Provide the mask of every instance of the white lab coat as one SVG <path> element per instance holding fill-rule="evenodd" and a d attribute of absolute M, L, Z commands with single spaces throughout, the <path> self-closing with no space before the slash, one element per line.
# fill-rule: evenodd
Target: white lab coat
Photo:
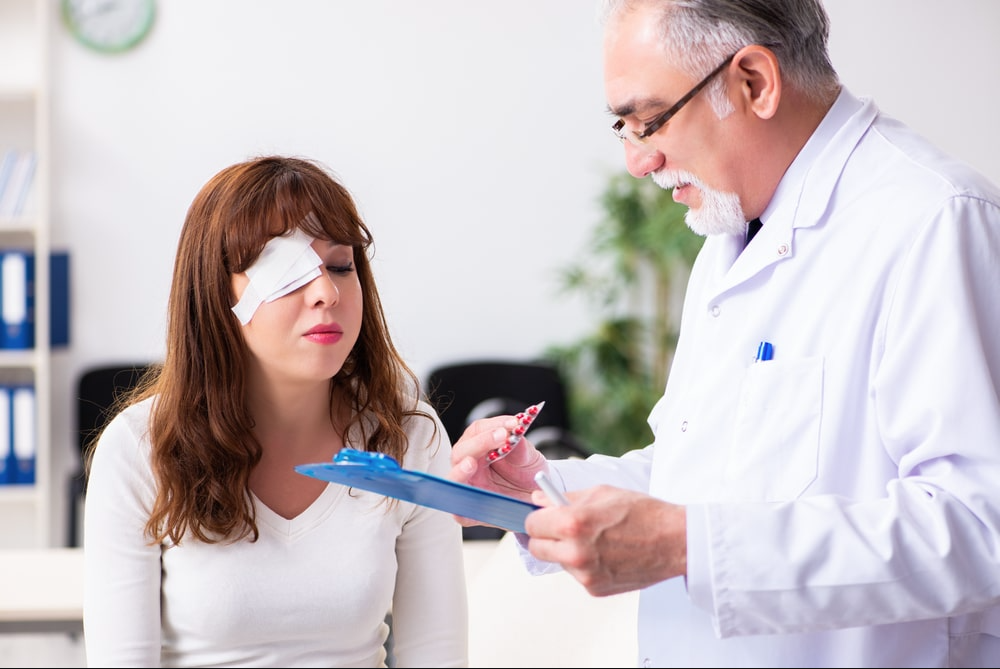
<path fill-rule="evenodd" d="M 689 281 L 678 348 L 664 396 L 649 415 L 655 444 L 620 459 L 554 462 L 555 477 L 569 491 L 603 482 L 639 489 L 688 508 L 688 577 L 649 587 L 639 597 L 639 666 L 814 667 L 1000 666 L 1000 320 L 1000 192 L 968 167 L 938 152 L 909 130 L 845 90 L 784 177 L 763 217 L 764 227 L 747 248 L 733 235 L 707 238 Z M 773 360 L 753 362 L 760 340 L 773 343 Z"/>

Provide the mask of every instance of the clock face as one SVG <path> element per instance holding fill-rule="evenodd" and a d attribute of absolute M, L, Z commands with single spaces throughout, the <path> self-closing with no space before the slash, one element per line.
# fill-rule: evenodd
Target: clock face
<path fill-rule="evenodd" d="M 61 10 L 63 21 L 74 37 L 85 46 L 100 52 L 113 53 L 125 51 L 135 46 L 144 39 L 151 29 L 155 15 L 155 0 L 61 0 Z"/>

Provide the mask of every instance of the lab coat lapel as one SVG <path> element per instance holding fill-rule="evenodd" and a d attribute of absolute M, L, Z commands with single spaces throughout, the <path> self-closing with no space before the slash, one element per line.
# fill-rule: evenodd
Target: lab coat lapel
<path fill-rule="evenodd" d="M 788 169 L 763 219 L 765 223 L 750 245 L 743 249 L 743 239 L 735 235 L 727 235 L 717 240 L 719 245 L 718 262 L 715 268 L 715 289 L 708 297 L 712 302 L 753 278 L 794 257 L 794 242 L 796 230 L 815 226 L 823 220 L 831 197 L 849 156 L 877 117 L 878 111 L 873 102 L 856 99 L 844 89 L 840 98 Z M 803 193 L 810 193 L 810 198 L 803 198 Z"/>

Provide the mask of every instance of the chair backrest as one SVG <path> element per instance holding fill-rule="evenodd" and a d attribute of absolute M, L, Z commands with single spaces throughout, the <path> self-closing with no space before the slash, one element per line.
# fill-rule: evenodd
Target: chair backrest
<path fill-rule="evenodd" d="M 82 456 L 91 440 L 97 436 L 111 417 L 109 411 L 117 398 L 134 387 L 153 363 L 136 362 L 107 365 L 86 369 L 80 376 L 77 389 L 77 425 L 78 445 Z"/>
<path fill-rule="evenodd" d="M 567 389 L 561 374 L 555 365 L 546 361 L 495 360 L 471 360 L 443 365 L 432 370 L 426 379 L 425 390 L 430 402 L 438 412 L 452 442 L 457 441 L 469 423 L 478 418 L 504 414 L 515 414 L 534 404 L 544 401 L 545 405 L 527 433 L 532 442 L 547 458 L 588 457 L 592 451 L 574 435 L 570 418 Z"/>
<path fill-rule="evenodd" d="M 153 363 L 139 362 L 103 365 L 85 369 L 78 378 L 76 400 L 76 431 L 79 459 L 69 479 L 68 501 L 67 546 L 81 546 L 81 531 L 78 505 L 85 497 L 87 482 L 87 472 L 85 463 L 86 449 L 112 417 L 111 411 L 116 399 L 123 393 L 133 388 Z"/>
<path fill-rule="evenodd" d="M 534 404 L 544 401 L 545 405 L 532 426 L 532 430 L 546 426 L 569 429 L 569 424 L 566 389 L 560 374 L 554 366 L 545 362 L 492 360 L 474 360 L 439 366 L 430 372 L 425 383 L 425 389 L 431 403 L 438 412 L 451 440 L 456 442 L 469 423 L 478 418 L 507 413 L 514 414 Z"/>

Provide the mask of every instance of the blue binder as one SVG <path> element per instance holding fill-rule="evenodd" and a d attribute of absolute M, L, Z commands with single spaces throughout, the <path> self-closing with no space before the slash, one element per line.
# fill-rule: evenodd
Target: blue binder
<path fill-rule="evenodd" d="M 12 441 L 13 437 L 11 419 L 11 388 L 5 383 L 0 383 L 0 485 L 11 483 L 15 482 L 15 474 L 17 466 L 16 458 L 13 449 Z"/>
<path fill-rule="evenodd" d="M 345 447 L 330 462 L 298 465 L 294 469 L 299 473 L 316 478 L 358 488 L 469 518 L 515 532 L 524 532 L 524 520 L 527 514 L 540 507 L 514 498 L 417 471 L 402 469 L 395 459 L 385 454 L 360 451 Z"/>
<path fill-rule="evenodd" d="M 35 345 L 35 256 L 31 249 L 0 248 L 0 349 L 31 350 Z M 70 330 L 69 313 L 69 256 L 67 251 L 51 251 L 49 265 L 49 283 L 50 347 L 68 347 Z"/>
<path fill-rule="evenodd" d="M 15 484 L 34 484 L 36 480 L 36 454 L 37 448 L 35 428 L 36 413 L 35 388 L 29 384 L 15 384 L 6 389 L 9 393 L 10 409 L 10 444 L 13 457 L 13 471 L 8 473 L 9 481 Z"/>
<path fill-rule="evenodd" d="M 0 333 L 0 348 L 9 349 L 30 349 L 34 346 L 33 327 L 34 320 L 33 311 L 33 258 L 30 251 L 13 249 L 0 250 L 0 322 L 2 326 Z"/>

